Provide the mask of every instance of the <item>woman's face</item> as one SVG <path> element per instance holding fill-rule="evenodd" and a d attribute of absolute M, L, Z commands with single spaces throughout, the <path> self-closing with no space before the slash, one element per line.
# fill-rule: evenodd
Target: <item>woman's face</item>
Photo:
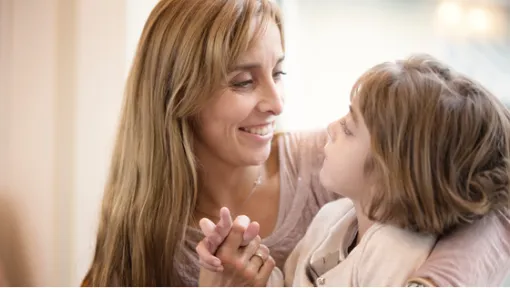
<path fill-rule="evenodd" d="M 232 71 L 228 74 L 227 87 L 216 92 L 212 97 L 212 102 L 200 113 L 200 126 L 196 146 L 198 158 L 209 157 L 216 158 L 232 165 L 258 165 L 266 161 L 270 152 L 270 144 L 274 134 L 275 122 L 277 116 L 282 113 L 283 105 L 282 64 L 284 56 L 280 32 L 275 23 L 270 23 L 267 27 L 253 43 L 252 47 L 242 55 Z"/>

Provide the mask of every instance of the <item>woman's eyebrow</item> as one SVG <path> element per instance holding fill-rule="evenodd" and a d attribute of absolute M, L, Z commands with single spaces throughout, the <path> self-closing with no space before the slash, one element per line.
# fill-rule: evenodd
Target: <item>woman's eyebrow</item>
<path fill-rule="evenodd" d="M 245 63 L 239 64 L 233 67 L 232 71 L 243 71 L 252 70 L 257 68 L 261 68 L 261 63 L 254 62 L 256 63 Z M 277 61 L 275 66 L 279 64 L 284 61 L 285 56 L 281 56 Z"/>

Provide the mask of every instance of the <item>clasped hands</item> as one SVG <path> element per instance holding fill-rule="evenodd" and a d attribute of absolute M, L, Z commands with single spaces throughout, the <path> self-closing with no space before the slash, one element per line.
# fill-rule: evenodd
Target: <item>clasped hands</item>
<path fill-rule="evenodd" d="M 220 221 L 216 224 L 206 218 L 201 219 L 199 223 L 201 229 L 205 236 L 203 240 L 197 245 L 196 250 L 198 254 L 201 267 L 199 281 L 199 286 L 252 286 L 259 287 L 266 286 L 270 276 L 275 266 L 275 261 L 270 255 L 268 247 L 261 243 L 261 239 L 259 235 L 260 227 L 257 222 L 251 222 L 247 216 L 238 216 L 233 222 L 229 209 L 224 207 L 220 211 Z"/>

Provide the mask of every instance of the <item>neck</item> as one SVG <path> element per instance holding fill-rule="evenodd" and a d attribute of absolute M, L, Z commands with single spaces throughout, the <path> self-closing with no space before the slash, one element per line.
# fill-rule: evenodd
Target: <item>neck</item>
<path fill-rule="evenodd" d="M 254 190 L 255 181 L 263 177 L 263 166 L 234 166 L 224 162 L 217 158 L 197 153 L 199 160 L 198 170 L 199 180 L 199 193 L 197 203 L 196 211 L 207 216 L 218 217 L 221 207 L 228 207 L 233 214 L 237 214 L 237 209 L 242 209 L 244 203 Z"/>
<path fill-rule="evenodd" d="M 358 232 L 356 240 L 356 246 L 360 242 L 362 238 L 366 233 L 369 228 L 375 223 L 369 219 L 365 214 L 359 201 L 354 201 L 353 199 L 354 207 L 355 207 L 356 215 L 358 223 Z"/>

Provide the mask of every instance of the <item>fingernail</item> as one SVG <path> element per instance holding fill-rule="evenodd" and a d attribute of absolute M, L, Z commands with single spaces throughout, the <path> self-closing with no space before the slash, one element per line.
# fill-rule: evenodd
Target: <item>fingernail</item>
<path fill-rule="evenodd" d="M 213 260 L 214 264 L 214 266 L 218 266 L 221 267 L 221 260 L 217 258 Z"/>
<path fill-rule="evenodd" d="M 238 224 L 245 228 L 249 225 L 250 221 L 250 220 L 247 216 L 243 215 L 239 216 L 238 216 L 236 220 L 237 220 Z"/>

